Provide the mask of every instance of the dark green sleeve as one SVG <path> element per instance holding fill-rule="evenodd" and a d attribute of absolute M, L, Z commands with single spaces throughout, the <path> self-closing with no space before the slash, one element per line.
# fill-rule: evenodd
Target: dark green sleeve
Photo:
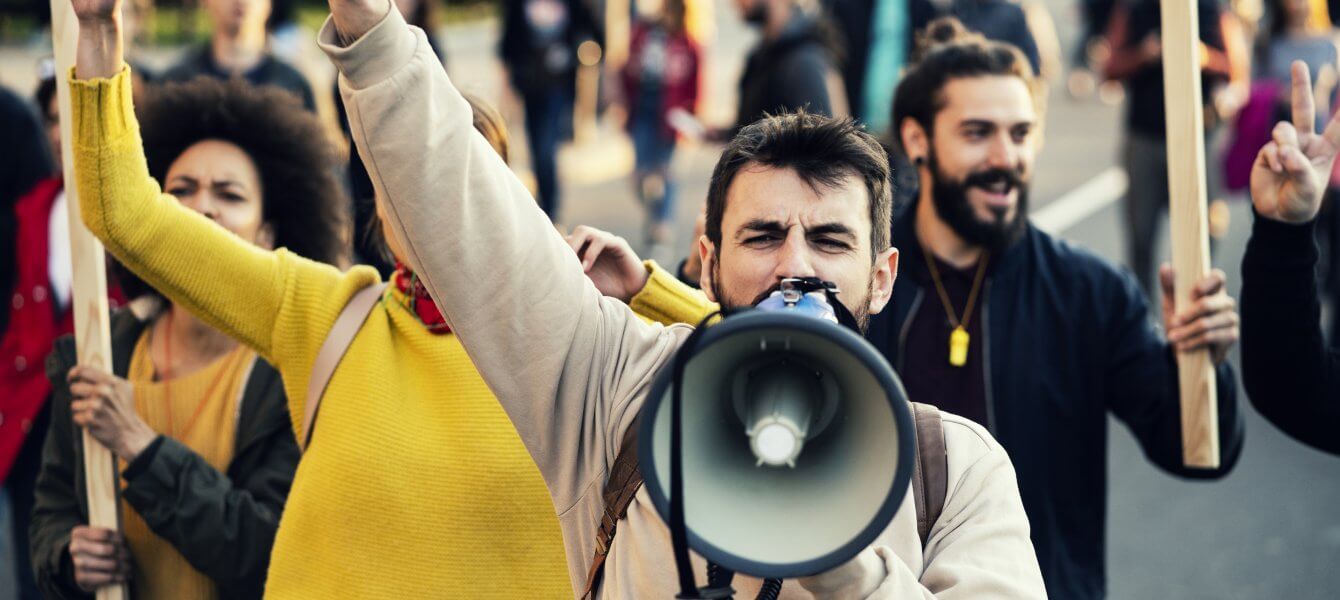
<path fill-rule="evenodd" d="M 127 483 L 123 493 L 125 501 L 142 516 L 153 531 L 173 545 L 195 568 L 213 580 L 226 598 L 260 598 L 279 519 L 300 455 L 286 414 L 284 395 L 276 390 L 260 401 L 279 404 L 265 412 L 273 416 L 262 423 L 265 433 L 246 445 L 234 459 L 233 465 L 246 465 L 223 474 L 181 442 L 164 436 L 152 452 L 147 451 L 130 463 L 123 475 Z M 249 432 L 239 430 L 238 436 L 249 436 Z"/>
<path fill-rule="evenodd" d="M 43 449 L 40 471 L 35 486 L 34 510 L 28 535 L 36 582 L 44 598 L 67 599 L 93 597 L 80 590 L 74 583 L 72 566 L 68 558 L 68 545 L 72 529 L 87 522 L 84 505 L 81 501 L 83 491 L 80 462 L 76 459 L 81 450 L 71 418 L 69 389 L 64 375 L 75 364 L 73 341 L 68 336 L 58 341 L 47 363 L 47 374 L 53 385 L 50 425 Z"/>

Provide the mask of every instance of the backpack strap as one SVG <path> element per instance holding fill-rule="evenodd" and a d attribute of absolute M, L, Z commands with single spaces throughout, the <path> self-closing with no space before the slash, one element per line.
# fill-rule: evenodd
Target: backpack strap
<path fill-rule="evenodd" d="M 596 537 L 596 546 L 586 584 L 580 598 L 585 599 L 591 597 L 602 576 L 604 562 L 609 553 L 616 530 L 618 521 L 626 517 L 628 508 L 644 480 L 639 467 L 636 441 L 640 417 L 635 419 L 625 432 L 602 494 L 605 506 Z"/>
<path fill-rule="evenodd" d="M 300 436 L 298 440 L 300 449 L 305 452 L 310 442 L 318 410 L 326 388 L 336 368 L 373 308 L 381 297 L 387 284 L 380 282 L 365 287 L 353 295 L 346 304 L 334 323 L 318 353 L 310 375 Z"/>
<path fill-rule="evenodd" d="M 914 418 L 917 443 L 917 460 L 914 464 L 912 483 L 918 533 L 923 549 L 927 543 L 931 529 L 941 514 L 947 492 L 948 471 L 946 450 L 940 411 L 933 406 L 910 402 Z M 625 433 L 602 495 L 605 502 L 605 508 L 596 537 L 596 546 L 585 588 L 579 598 L 591 598 L 603 574 L 603 565 L 612 545 L 618 521 L 626 517 L 628 508 L 644 480 L 638 466 L 636 437 L 638 428 L 636 420 Z"/>
<path fill-rule="evenodd" d="M 917 515 L 917 527 L 922 546 L 926 546 L 932 528 L 940 516 L 946 499 L 948 474 L 947 454 L 940 411 L 934 406 L 912 402 L 911 406 L 915 424 L 917 447 L 917 459 L 914 464 L 912 483 L 914 503 Z"/>

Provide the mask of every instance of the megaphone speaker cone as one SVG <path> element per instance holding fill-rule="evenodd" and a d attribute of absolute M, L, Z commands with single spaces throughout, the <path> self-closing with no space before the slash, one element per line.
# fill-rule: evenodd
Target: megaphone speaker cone
<path fill-rule="evenodd" d="M 862 338 L 847 329 L 820 319 L 776 312 L 757 312 L 733 316 L 705 330 L 685 368 L 682 397 L 684 509 L 690 548 L 724 568 L 759 577 L 796 577 L 816 574 L 841 565 L 871 543 L 885 529 L 907 493 L 914 457 L 914 429 L 904 390 L 884 358 Z M 639 457 L 649 494 L 661 515 L 668 520 L 671 369 L 667 368 L 656 378 L 641 417 Z"/>

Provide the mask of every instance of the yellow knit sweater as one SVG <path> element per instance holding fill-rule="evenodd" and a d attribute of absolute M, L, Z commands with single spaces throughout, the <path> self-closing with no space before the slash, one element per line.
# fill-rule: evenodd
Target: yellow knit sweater
<path fill-rule="evenodd" d="M 544 483 L 508 419 L 454 336 L 430 334 L 391 290 L 369 316 L 328 385 L 312 442 L 301 462 L 280 523 L 267 581 L 267 596 L 275 598 L 556 598 L 572 596 L 558 524 Z M 348 298 L 378 277 L 373 269 L 359 266 L 346 273 L 287 252 L 263 250 L 245 242 L 163 194 L 148 173 L 132 105 L 128 68 L 109 80 L 72 81 L 74 149 L 80 204 L 85 222 L 113 255 L 162 293 L 213 326 L 255 349 L 282 373 L 296 430 L 314 357 Z"/>

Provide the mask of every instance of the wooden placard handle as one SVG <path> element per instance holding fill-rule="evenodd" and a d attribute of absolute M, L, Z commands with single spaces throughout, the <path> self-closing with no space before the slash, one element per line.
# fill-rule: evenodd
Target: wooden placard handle
<path fill-rule="evenodd" d="M 112 368 L 106 276 L 103 246 L 83 224 L 80 213 L 73 157 L 71 100 L 68 77 L 74 62 L 79 25 L 69 0 L 51 0 L 53 40 L 60 118 L 64 191 L 67 201 L 73 268 L 73 285 L 72 306 L 78 363 L 108 370 Z M 87 498 L 90 526 L 119 530 L 118 472 L 114 455 L 83 429 L 82 437 Z M 124 584 L 99 587 L 96 600 L 120 600 L 130 597 Z"/>
<path fill-rule="evenodd" d="M 1172 236 L 1172 262 L 1176 271 L 1175 306 L 1179 312 L 1188 305 L 1192 289 L 1210 270 L 1206 215 L 1207 194 L 1206 187 L 1205 136 L 1201 82 L 1202 47 L 1199 40 L 1197 0 L 1161 0 L 1161 40 L 1165 90 L 1167 163 L 1170 192 L 1170 229 Z M 1209 350 L 1177 353 L 1178 364 L 1184 464 L 1189 467 L 1216 468 L 1220 465 L 1216 380 Z"/>

